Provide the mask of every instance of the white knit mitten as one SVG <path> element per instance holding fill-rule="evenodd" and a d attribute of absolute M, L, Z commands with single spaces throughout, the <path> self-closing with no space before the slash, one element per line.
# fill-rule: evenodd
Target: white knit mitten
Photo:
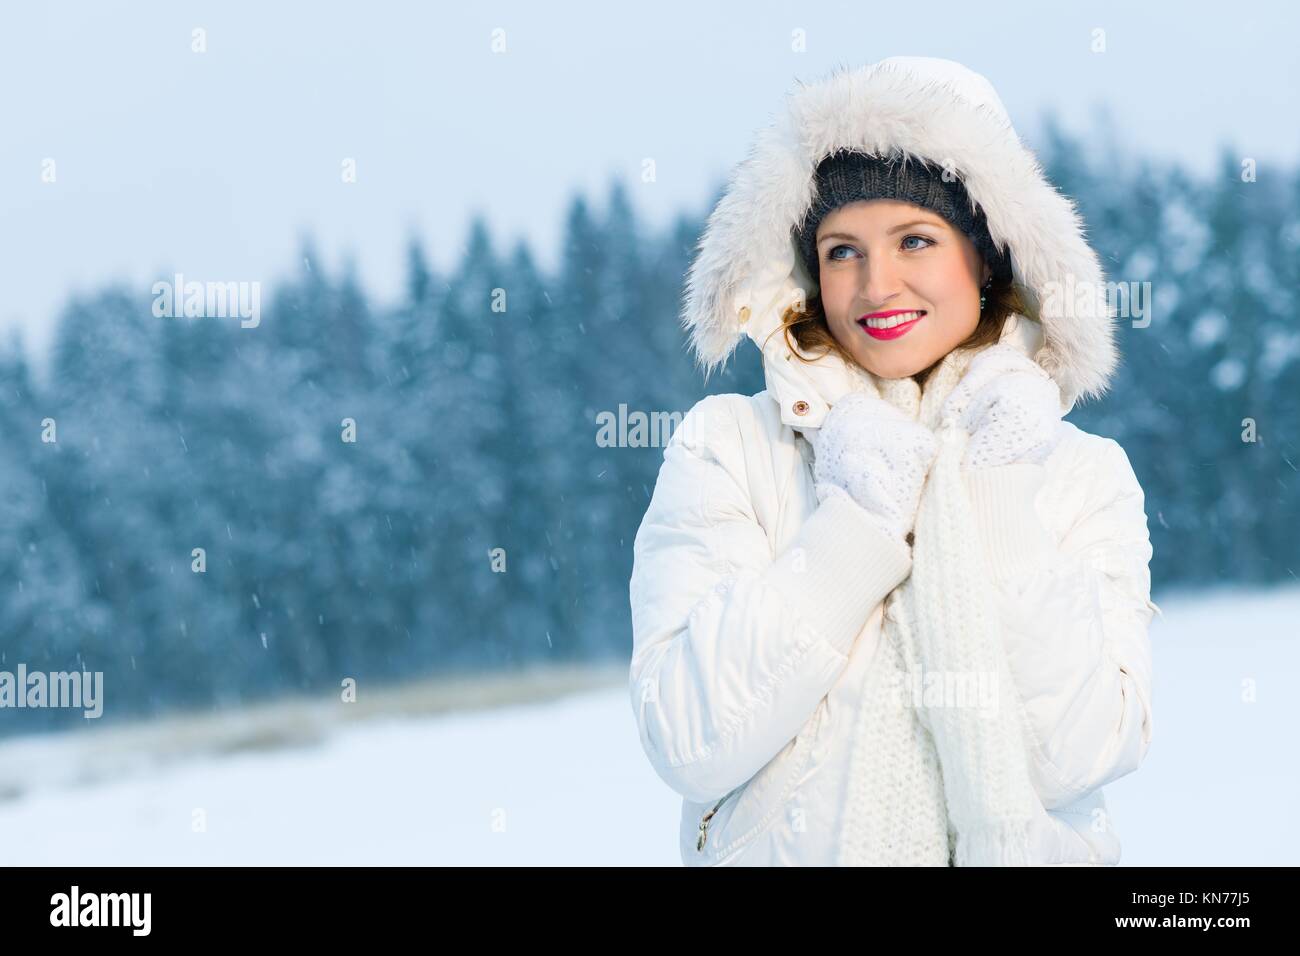
<path fill-rule="evenodd" d="M 851 393 L 836 403 L 810 439 L 815 450 L 814 479 L 819 502 L 831 495 L 847 495 L 893 536 L 905 543 L 914 523 L 922 488 L 938 450 L 937 438 L 929 428 L 908 418 L 902 411 L 873 394 L 865 391 Z"/>
<path fill-rule="evenodd" d="M 1044 369 L 1021 351 L 1009 345 L 1000 343 L 983 350 L 971 362 L 965 374 L 945 403 L 944 418 L 955 417 L 971 437 L 962 466 L 968 469 L 986 469 L 1014 463 L 1043 464 L 1059 442 L 1062 413 L 1060 388 Z"/>

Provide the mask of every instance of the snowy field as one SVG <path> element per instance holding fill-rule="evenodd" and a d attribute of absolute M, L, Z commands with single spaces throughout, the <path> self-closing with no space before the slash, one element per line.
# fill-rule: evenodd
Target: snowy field
<path fill-rule="evenodd" d="M 136 731 L 109 730 L 0 741 L 0 863 L 41 865 L 254 864 L 678 865 L 676 841 L 679 800 L 654 774 L 639 748 L 623 674 L 616 668 L 519 690 L 503 684 L 460 689 L 478 709 L 417 706 L 398 698 L 347 721 L 329 717 L 339 705 L 283 706 L 188 721 L 160 721 Z M 1152 633 L 1155 658 L 1154 743 L 1142 769 L 1106 788 L 1113 818 L 1124 844 L 1123 865 L 1300 865 L 1300 783 L 1295 736 L 1300 724 L 1300 588 L 1255 593 L 1162 594 Z M 530 700 L 484 707 L 484 701 L 513 696 Z"/>

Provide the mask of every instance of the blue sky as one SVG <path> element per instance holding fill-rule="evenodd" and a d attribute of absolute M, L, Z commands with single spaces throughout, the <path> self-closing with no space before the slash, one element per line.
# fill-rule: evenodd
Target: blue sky
<path fill-rule="evenodd" d="M 620 8 L 597 4 L 477 3 L 47 3 L 5 7 L 0 20 L 0 230 L 0 331 L 18 327 L 36 351 L 47 344 L 57 310 L 69 293 L 122 277 L 147 291 L 153 279 L 181 270 L 188 278 L 271 282 L 290 271 L 301 234 L 313 232 L 328 268 L 351 256 L 368 291 L 387 302 L 401 287 L 406 236 L 422 236 L 438 269 L 452 265 L 472 214 L 484 214 L 502 244 L 525 237 L 548 265 L 571 197 L 585 190 L 599 206 L 613 177 L 624 180 L 645 223 L 659 227 L 680 210 L 704 211 L 702 206 L 797 79 L 814 79 L 838 64 L 861 64 L 899 53 L 959 59 L 993 81 L 1025 140 L 1034 146 L 1042 112 L 1055 108 L 1072 131 L 1089 130 L 1100 108 L 1111 112 L 1126 148 L 1208 170 L 1221 144 L 1267 164 L 1295 164 L 1300 148 L 1300 62 L 1293 45 L 1300 17 L 1291 5 L 1074 3 L 925 4 L 829 3 L 657 3 Z M 195 27 L 206 30 L 207 52 L 190 50 Z M 356 160 L 357 182 L 342 183 L 342 162 Z M 56 182 L 40 182 L 46 159 L 55 160 Z M 1106 52 L 1091 52 L 1095 29 L 1105 30 Z M 653 184 L 640 179 L 647 157 L 656 164 Z M 491 50 L 497 29 L 504 31 L 505 53 Z M 795 30 L 807 38 L 804 52 L 791 49 Z"/>

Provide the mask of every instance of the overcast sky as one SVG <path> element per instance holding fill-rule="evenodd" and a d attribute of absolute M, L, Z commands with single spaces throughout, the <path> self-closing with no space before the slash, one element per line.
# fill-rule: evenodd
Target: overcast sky
<path fill-rule="evenodd" d="M 290 271 L 301 234 L 312 231 L 330 268 L 350 253 L 368 290 L 387 302 L 402 285 L 405 237 L 418 232 L 439 269 L 450 267 L 474 212 L 485 214 L 502 244 L 528 238 L 544 264 L 550 264 L 568 202 L 581 191 L 602 205 L 611 177 L 624 180 L 645 222 L 657 227 L 681 210 L 699 211 L 732 165 L 743 157 L 756 127 L 769 123 L 795 78 L 814 80 L 838 64 L 859 65 L 897 54 L 956 58 L 991 79 L 1025 140 L 1035 146 L 1042 112 L 1054 108 L 1076 133 L 1092 128 L 1098 108 L 1110 109 L 1127 148 L 1208 170 L 1221 144 L 1266 164 L 1294 164 L 1300 152 L 1300 68 L 1294 45 L 1300 18 L 1292 4 L 1010 3 L 713 3 L 662 1 L 635 5 L 524 3 L 97 3 L 5 4 L 0 21 L 0 330 L 19 327 L 33 348 L 44 348 L 58 308 L 70 292 L 119 278 L 139 283 L 143 296 L 154 279 L 180 270 L 190 279 L 273 281 Z M 193 29 L 206 31 L 206 53 L 192 52 Z M 356 183 L 342 182 L 342 163 L 356 162 Z M 656 181 L 641 182 L 644 160 L 654 160 Z M 1104 30 L 1106 52 L 1091 51 L 1097 29 Z M 797 30 L 806 39 L 803 53 L 792 49 Z M 41 182 L 52 158 L 55 182 Z"/>

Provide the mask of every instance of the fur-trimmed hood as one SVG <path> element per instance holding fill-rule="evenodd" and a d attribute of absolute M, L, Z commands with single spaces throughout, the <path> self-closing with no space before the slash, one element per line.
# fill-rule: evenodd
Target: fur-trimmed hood
<path fill-rule="evenodd" d="M 817 290 L 797 251 L 791 231 L 812 204 L 815 169 L 822 158 L 843 147 L 924 159 L 958 174 L 972 199 L 984 208 L 993 242 L 1011 249 L 1015 280 L 1027 294 L 1041 321 L 1014 316 L 1003 334 L 1024 348 L 1058 382 L 1067 411 L 1078 400 L 1102 396 L 1119 361 L 1100 261 L 1088 242 L 1074 204 L 1049 183 L 1035 156 L 1022 144 L 997 93 L 984 77 L 953 61 L 926 57 L 893 57 L 857 69 L 839 68 L 822 81 L 799 85 L 789 96 L 784 116 L 760 134 L 709 219 L 689 273 L 682 321 L 705 377 L 725 361 L 745 334 L 761 347 L 768 384 L 788 424 L 816 428 L 832 403 L 866 373 L 831 353 L 810 364 L 794 360 L 779 327 L 785 307 Z"/>

